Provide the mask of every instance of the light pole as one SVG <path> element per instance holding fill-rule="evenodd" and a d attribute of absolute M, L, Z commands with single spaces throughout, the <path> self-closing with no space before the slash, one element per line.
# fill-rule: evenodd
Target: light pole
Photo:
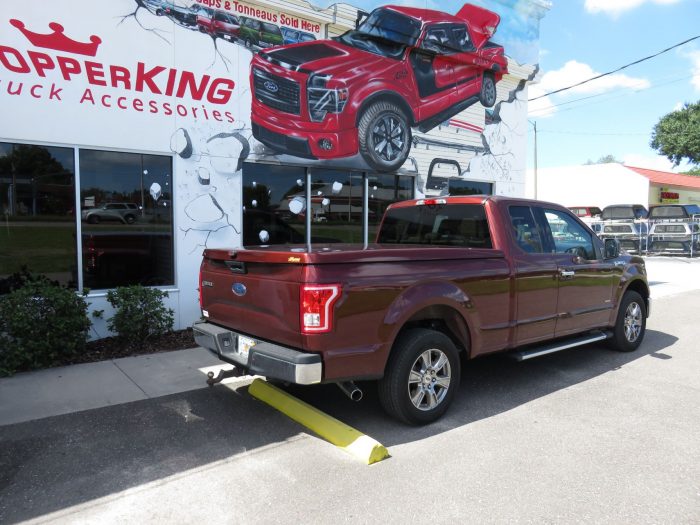
<path fill-rule="evenodd" d="M 534 199 L 537 199 L 538 171 L 538 166 L 537 143 L 537 125 L 536 121 L 532 121 L 528 120 L 529 123 L 533 126 L 534 130 Z"/>

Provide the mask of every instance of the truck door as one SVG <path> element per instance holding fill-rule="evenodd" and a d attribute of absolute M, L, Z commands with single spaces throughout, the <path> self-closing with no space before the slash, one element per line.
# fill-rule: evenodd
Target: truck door
<path fill-rule="evenodd" d="M 455 52 L 449 46 L 449 24 L 438 24 L 427 28 L 419 47 L 411 49 L 410 60 L 419 97 L 424 101 L 419 108 L 423 114 L 420 118 L 434 114 L 454 103 L 455 91 L 454 68 L 454 60 L 450 55 Z"/>
<path fill-rule="evenodd" d="M 450 30 L 450 37 L 451 47 L 457 51 L 453 56 L 454 64 L 454 71 L 457 101 L 461 101 L 478 94 L 474 87 L 483 75 L 484 61 L 480 56 L 469 35 L 466 25 L 456 24 Z"/>
<path fill-rule="evenodd" d="M 514 268 L 515 292 L 515 310 L 514 317 L 515 327 L 514 342 L 516 346 L 554 338 L 558 300 L 557 279 L 558 270 L 556 262 L 550 253 L 546 253 L 543 233 L 535 219 L 530 206 L 509 206 L 511 244 L 515 246 L 512 252 L 512 259 Z"/>
<path fill-rule="evenodd" d="M 570 213 L 554 209 L 536 208 L 536 216 L 544 231 L 546 249 L 550 251 L 557 266 L 558 294 L 557 320 L 555 330 L 555 337 L 565 336 L 587 329 L 603 327 L 607 325 L 613 306 L 613 291 L 622 274 L 622 268 L 604 260 L 601 247 L 594 235 Z"/>

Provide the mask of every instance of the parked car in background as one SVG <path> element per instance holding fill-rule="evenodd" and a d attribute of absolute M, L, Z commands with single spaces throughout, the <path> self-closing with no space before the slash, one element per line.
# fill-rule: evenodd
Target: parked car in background
<path fill-rule="evenodd" d="M 263 48 L 280 45 L 283 43 L 283 37 L 279 26 L 274 24 L 245 17 L 240 17 L 240 40 L 244 43 L 246 47 L 251 48 L 255 46 Z"/>
<path fill-rule="evenodd" d="M 575 206 L 567 208 L 571 211 L 578 217 L 582 219 L 589 218 L 598 218 L 602 215 L 602 211 L 599 207 L 589 206 Z"/>
<path fill-rule="evenodd" d="M 96 224 L 105 221 L 116 221 L 125 224 L 133 224 L 136 220 L 140 212 L 139 206 L 134 203 L 107 203 L 99 207 L 83 209 L 81 213 L 82 219 L 91 224 Z"/>
<path fill-rule="evenodd" d="M 197 23 L 200 31 L 234 42 L 239 38 L 240 30 L 240 21 L 238 17 L 232 14 L 221 11 L 216 11 L 210 19 L 203 16 L 197 16 Z"/>
<path fill-rule="evenodd" d="M 303 42 L 307 42 L 316 40 L 316 38 L 313 34 L 302 31 L 295 29 L 285 27 L 281 27 L 281 31 L 283 38 L 283 44 L 291 44 Z"/>
<path fill-rule="evenodd" d="M 650 227 L 649 250 L 659 253 L 696 255 L 700 249 L 700 207 L 696 205 L 682 205 L 660 205 L 652 207 L 649 214 Z"/>
<path fill-rule="evenodd" d="M 646 219 L 648 215 L 647 209 L 642 204 L 617 204 L 607 206 L 602 210 L 601 217 L 604 220 L 633 220 Z"/>
<path fill-rule="evenodd" d="M 215 13 L 215 10 L 206 6 L 199 4 L 193 4 L 190 9 L 195 14 L 196 18 L 196 24 L 198 29 L 202 32 L 208 32 L 212 26 Z"/>

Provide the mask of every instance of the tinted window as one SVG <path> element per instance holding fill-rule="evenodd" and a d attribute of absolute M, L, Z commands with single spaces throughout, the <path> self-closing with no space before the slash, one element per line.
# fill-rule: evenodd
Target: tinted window
<path fill-rule="evenodd" d="M 453 196 L 468 195 L 491 195 L 493 192 L 493 184 L 491 183 L 450 178 L 449 181 L 449 195 Z"/>
<path fill-rule="evenodd" d="M 635 214 L 634 209 L 630 206 L 609 206 L 603 209 L 602 218 L 606 220 L 613 220 L 617 219 L 626 220 L 632 220 L 638 218 Z"/>
<path fill-rule="evenodd" d="M 74 150 L 70 148 L 62 148 L 23 144 L 0 143 L 0 210 L 2 222 L 0 229 L 0 279 L 16 272 L 25 266 L 33 273 L 39 273 L 72 287 L 77 287 L 77 281 Z"/>
<path fill-rule="evenodd" d="M 536 223 L 531 210 L 529 206 L 512 206 L 508 208 L 511 221 L 512 234 L 515 241 L 519 248 L 528 253 L 544 253 L 542 237 Z"/>
<path fill-rule="evenodd" d="M 414 206 L 403 208 L 398 208 L 388 211 L 381 228 L 377 242 L 385 244 L 420 244 L 471 247 L 478 248 L 492 248 L 491 239 L 485 212 L 483 206 L 474 204 L 450 204 L 452 205 L 422 206 Z"/>
<path fill-rule="evenodd" d="M 421 23 L 417 20 L 388 9 L 381 8 L 372 12 L 368 18 L 359 26 L 359 31 L 370 35 L 377 36 L 388 41 L 410 46 L 414 46 L 421 29 Z"/>
<path fill-rule="evenodd" d="M 172 216 L 172 158 L 165 156 L 86 150 L 80 150 L 80 198 L 82 227 L 83 286 L 92 289 L 101 289 L 134 284 L 151 285 L 169 285 L 174 283 Z"/>
<path fill-rule="evenodd" d="M 591 233 L 583 226 L 568 214 L 557 210 L 551 210 L 544 210 L 546 219 L 552 236 L 554 247 L 554 252 L 559 253 L 570 253 L 588 260 L 595 260 L 596 256 Z"/>
<path fill-rule="evenodd" d="M 281 35 L 281 33 L 279 27 L 275 25 L 262 22 L 262 27 L 263 31 L 277 35 Z"/>

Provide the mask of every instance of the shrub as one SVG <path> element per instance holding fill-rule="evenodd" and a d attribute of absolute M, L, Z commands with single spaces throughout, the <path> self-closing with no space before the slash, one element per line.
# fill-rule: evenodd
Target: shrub
<path fill-rule="evenodd" d="M 110 290 L 107 295 L 107 300 L 115 310 L 115 315 L 108 320 L 108 328 L 119 336 L 129 345 L 141 348 L 146 340 L 172 330 L 174 319 L 174 311 L 165 307 L 162 300 L 168 296 L 167 292 L 156 289 L 144 287 L 140 285 L 134 285 Z"/>
<path fill-rule="evenodd" d="M 63 287 L 47 279 L 27 274 L 27 278 L 22 280 L 19 286 L 5 295 L 0 296 L 0 375 L 10 375 L 16 372 L 52 366 L 77 355 L 84 349 L 90 324 L 87 314 L 87 302 L 72 290 Z"/>

